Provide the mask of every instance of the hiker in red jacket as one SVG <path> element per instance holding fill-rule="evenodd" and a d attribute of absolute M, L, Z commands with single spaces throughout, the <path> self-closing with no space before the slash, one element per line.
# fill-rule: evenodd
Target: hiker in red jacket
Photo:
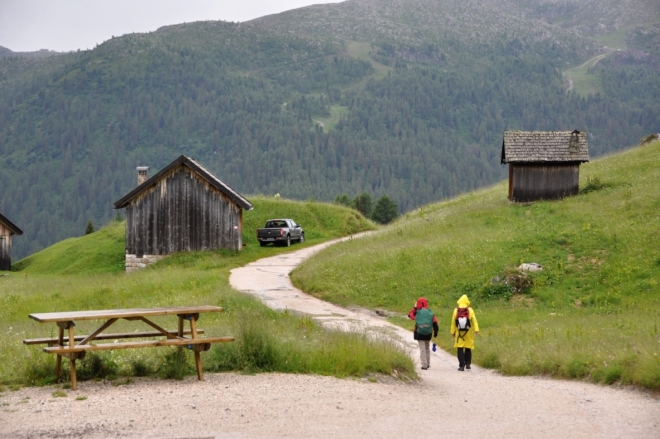
<path fill-rule="evenodd" d="M 414 339 L 418 341 L 420 350 L 421 370 L 427 370 L 430 366 L 430 342 L 432 335 L 436 338 L 439 328 L 437 319 L 433 313 L 428 307 L 428 301 L 424 297 L 420 297 L 415 304 L 413 309 L 409 312 L 408 317 L 416 322 L 414 332 Z"/>

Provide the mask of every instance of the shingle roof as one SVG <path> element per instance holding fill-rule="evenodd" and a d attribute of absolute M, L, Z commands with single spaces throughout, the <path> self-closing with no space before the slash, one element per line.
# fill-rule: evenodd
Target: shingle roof
<path fill-rule="evenodd" d="M 120 199 L 113 204 L 116 210 L 127 206 L 131 200 L 144 191 L 157 184 L 158 181 L 176 167 L 185 166 L 193 170 L 203 178 L 211 185 L 226 195 L 233 201 L 242 208 L 248 210 L 252 210 L 253 206 L 250 202 L 237 192 L 223 182 L 201 165 L 191 158 L 181 155 L 181 156 Z"/>
<path fill-rule="evenodd" d="M 587 134 L 585 131 L 525 131 L 509 130 L 504 132 L 501 163 L 522 162 L 589 162 Z"/>
<path fill-rule="evenodd" d="M 11 221 L 1 214 L 0 215 L 0 223 L 4 224 L 13 234 L 18 235 L 22 235 L 23 231 L 14 224 Z"/>

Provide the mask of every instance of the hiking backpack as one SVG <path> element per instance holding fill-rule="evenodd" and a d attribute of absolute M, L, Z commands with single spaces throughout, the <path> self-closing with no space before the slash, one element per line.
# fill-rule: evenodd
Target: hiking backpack
<path fill-rule="evenodd" d="M 469 308 L 463 308 L 457 307 L 455 323 L 458 331 L 458 336 L 463 339 L 469 330 L 471 326 L 471 322 L 469 316 Z M 460 333 L 463 332 L 463 335 Z"/>
<path fill-rule="evenodd" d="M 420 335 L 428 335 L 432 334 L 433 330 L 433 320 L 434 314 L 430 309 L 426 308 L 422 308 L 417 311 L 415 316 L 416 328 L 417 326 L 416 332 Z"/>

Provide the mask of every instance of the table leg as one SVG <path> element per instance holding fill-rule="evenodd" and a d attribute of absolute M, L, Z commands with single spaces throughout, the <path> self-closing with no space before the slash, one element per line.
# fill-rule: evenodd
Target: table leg
<path fill-rule="evenodd" d="M 194 351 L 198 380 L 202 381 L 204 380 L 200 352 L 197 350 Z M 197 339 L 196 316 L 191 316 L 190 320 L 191 334 L 193 340 Z"/>
<path fill-rule="evenodd" d="M 184 327 L 184 319 L 182 316 L 178 316 L 178 337 L 183 337 Z"/>
<path fill-rule="evenodd" d="M 70 362 L 70 366 L 71 384 L 72 390 L 77 390 L 77 383 L 75 359 L 71 359 Z"/>
<path fill-rule="evenodd" d="M 75 361 L 75 352 L 70 359 L 70 368 L 71 380 L 72 390 L 76 390 L 77 388 L 76 370 Z M 75 344 L 74 329 L 74 325 L 71 321 L 68 328 L 69 334 L 69 345 L 72 349 Z"/>
<path fill-rule="evenodd" d="M 61 378 L 61 374 L 62 356 L 58 353 L 56 360 L 56 383 L 59 383 Z M 63 339 L 64 331 L 62 327 L 58 327 L 58 344 L 59 346 L 63 346 Z"/>

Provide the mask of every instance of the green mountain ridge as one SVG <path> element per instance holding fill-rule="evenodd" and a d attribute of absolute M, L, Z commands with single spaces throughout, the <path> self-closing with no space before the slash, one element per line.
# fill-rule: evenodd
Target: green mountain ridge
<path fill-rule="evenodd" d="M 331 200 L 343 192 L 352 196 L 367 190 L 375 197 L 388 193 L 404 213 L 427 203 L 493 183 L 506 173 L 498 161 L 503 129 L 588 129 L 592 157 L 612 152 L 660 128 L 657 77 L 653 55 L 642 63 L 610 58 L 601 61 L 592 74 L 603 85 L 601 94 L 581 96 L 567 90 L 562 70 L 596 54 L 600 45 L 593 37 L 621 26 L 633 26 L 639 18 L 657 17 L 653 2 L 630 4 L 629 0 L 612 0 L 592 14 L 591 21 L 604 25 L 593 28 L 570 17 L 584 17 L 592 3 L 562 2 L 563 9 L 550 0 L 504 1 L 356 0 L 336 4 L 312 6 L 243 23 L 203 22 L 164 27 L 155 32 L 114 37 L 94 49 L 36 60 L 11 57 L 0 62 L 0 209 L 27 233 L 14 241 L 14 255 L 19 259 L 66 237 L 81 235 L 89 219 L 100 225 L 115 217 L 111 204 L 134 186 L 136 165 L 148 165 L 155 171 L 182 153 L 192 156 L 240 193 L 281 194 L 289 198 Z M 647 47 L 653 39 L 646 26 L 629 44 Z"/>

